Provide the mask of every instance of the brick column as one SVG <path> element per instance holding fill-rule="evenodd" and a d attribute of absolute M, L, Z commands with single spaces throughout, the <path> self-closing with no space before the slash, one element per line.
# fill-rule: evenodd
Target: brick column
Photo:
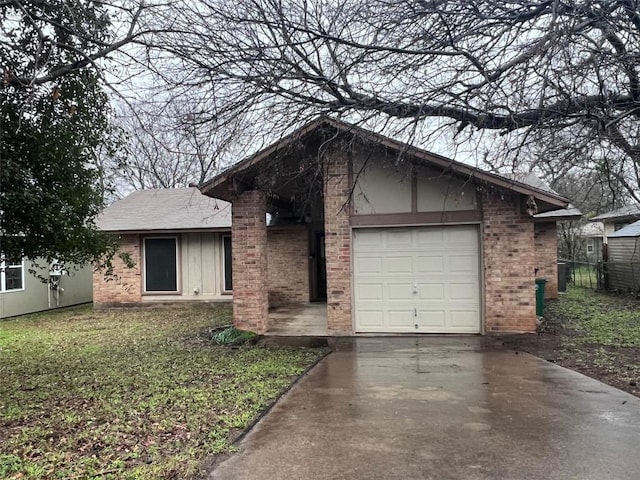
<path fill-rule="evenodd" d="M 268 304 L 267 275 L 267 243 L 266 220 L 266 201 L 264 193 L 254 190 L 244 192 L 237 196 L 232 203 L 232 249 L 233 313 L 234 326 L 239 329 L 250 330 L 259 334 L 264 334 L 267 328 Z"/>
<path fill-rule="evenodd" d="M 545 288 L 545 298 L 558 298 L 558 282 L 557 259 L 557 227 L 556 222 L 546 222 L 544 223 L 535 223 L 534 231 L 535 237 L 536 261 L 535 267 L 538 268 L 537 276 L 545 278 L 548 282 Z"/>
<path fill-rule="evenodd" d="M 486 332 L 534 332 L 536 328 L 535 299 L 535 258 L 534 225 L 532 219 L 522 212 L 519 203 L 519 198 L 506 194 L 484 193 L 482 197 L 483 217 L 483 238 L 485 301 L 485 318 Z"/>
<path fill-rule="evenodd" d="M 325 164 L 324 183 L 324 210 L 326 273 L 327 287 L 327 315 L 328 335 L 353 335 L 352 318 L 351 247 L 351 235 L 348 204 L 350 192 L 349 177 L 349 160 L 346 154 L 335 152 L 331 152 L 328 157 Z"/>
<path fill-rule="evenodd" d="M 106 276 L 104 270 L 93 270 L 93 303 L 95 310 L 105 307 L 134 305 L 141 303 L 141 293 L 142 289 L 141 274 L 142 265 L 141 256 L 141 244 L 140 235 L 122 235 L 119 248 L 120 252 L 128 253 L 135 265 L 130 269 L 119 256 L 115 255 L 112 260 L 113 266 L 112 275 Z"/>

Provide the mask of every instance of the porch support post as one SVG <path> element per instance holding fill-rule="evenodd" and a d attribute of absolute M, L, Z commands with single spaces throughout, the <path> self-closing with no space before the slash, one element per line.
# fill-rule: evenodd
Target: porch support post
<path fill-rule="evenodd" d="M 327 294 L 327 326 L 329 336 L 353 335 L 352 316 L 351 256 L 350 201 L 350 177 L 349 173 L 350 165 L 348 155 L 342 152 L 334 151 L 329 153 L 326 162 L 324 176 L 324 201 L 325 247 Z"/>
<path fill-rule="evenodd" d="M 232 202 L 232 254 L 233 262 L 232 266 L 233 288 L 233 320 L 235 328 L 249 330 L 259 334 L 264 334 L 268 327 L 267 322 L 268 310 L 267 266 L 266 200 L 263 191 L 249 190 L 239 194 Z"/>

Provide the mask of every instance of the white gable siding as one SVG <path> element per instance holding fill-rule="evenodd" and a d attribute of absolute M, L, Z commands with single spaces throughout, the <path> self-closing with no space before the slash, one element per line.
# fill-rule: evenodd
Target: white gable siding
<path fill-rule="evenodd" d="M 417 206 L 418 212 L 430 212 L 472 210 L 477 209 L 477 201 L 475 187 L 471 182 L 464 182 L 463 180 L 449 176 L 445 176 L 436 170 L 424 168 L 419 168 L 417 171 Z"/>
<path fill-rule="evenodd" d="M 356 183 L 353 196 L 354 208 L 354 214 L 383 214 L 411 212 L 411 171 L 384 164 L 376 158 L 368 158 L 360 156 L 354 160 L 353 169 L 353 176 Z"/>

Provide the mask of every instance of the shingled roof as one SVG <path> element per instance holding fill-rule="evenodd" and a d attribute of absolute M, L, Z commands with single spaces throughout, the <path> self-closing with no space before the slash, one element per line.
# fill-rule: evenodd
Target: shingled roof
<path fill-rule="evenodd" d="M 138 190 L 132 193 L 126 197 L 115 202 L 101 213 L 96 220 L 97 227 L 101 230 L 111 232 L 136 232 L 159 231 L 200 230 L 229 230 L 231 226 L 231 203 L 202 195 L 196 187 L 187 188 Z"/>
<path fill-rule="evenodd" d="M 640 218 L 640 205 L 628 205 L 612 211 L 591 218 L 591 221 L 619 221 L 632 220 Z"/>

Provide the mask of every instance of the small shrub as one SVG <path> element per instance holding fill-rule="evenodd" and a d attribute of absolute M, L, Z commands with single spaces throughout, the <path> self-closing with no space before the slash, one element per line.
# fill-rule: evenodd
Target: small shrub
<path fill-rule="evenodd" d="M 240 345 L 256 338 L 258 336 L 253 332 L 240 330 L 233 327 L 229 327 L 214 334 L 212 339 L 215 344 L 222 345 L 228 345 L 232 346 L 236 345 Z"/>

